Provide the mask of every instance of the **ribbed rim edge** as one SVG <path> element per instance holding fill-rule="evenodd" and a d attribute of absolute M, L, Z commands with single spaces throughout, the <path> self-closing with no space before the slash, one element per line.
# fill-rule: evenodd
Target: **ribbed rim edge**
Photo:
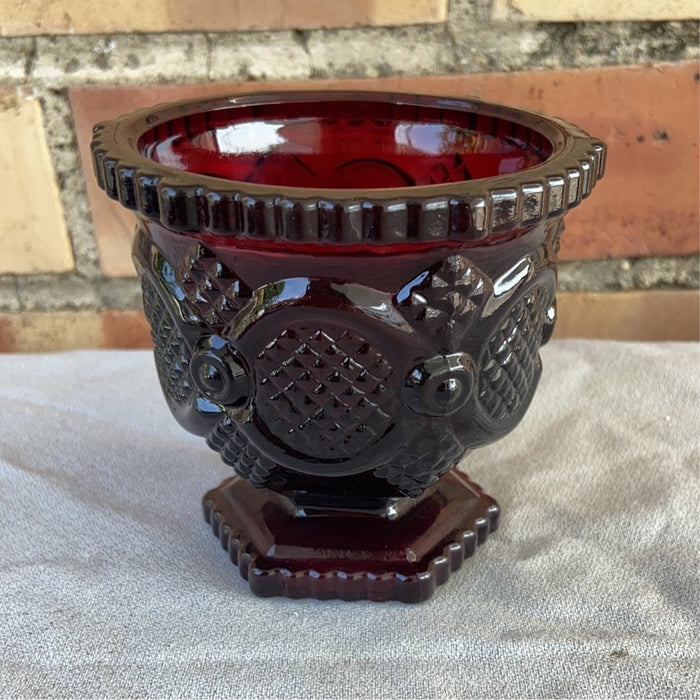
<path fill-rule="evenodd" d="M 561 137 L 551 157 L 537 166 L 512 174 L 456 183 L 380 190 L 329 190 L 263 186 L 178 171 L 156 163 L 141 155 L 134 147 L 139 135 L 160 121 L 240 101 L 260 101 L 260 95 L 181 102 L 140 111 L 94 127 L 91 148 L 98 183 L 108 196 L 149 220 L 156 220 L 171 230 L 206 233 L 246 239 L 310 243 L 317 242 L 347 244 L 395 244 L 447 240 L 484 244 L 490 236 L 521 229 L 526 230 L 546 220 L 558 218 L 585 199 L 605 172 L 606 146 L 563 120 L 481 101 L 444 98 L 451 106 L 521 122 L 549 137 L 553 131 Z M 347 96 L 364 97 L 383 93 L 335 93 Z M 416 96 L 399 96 L 412 100 L 439 99 Z M 303 93 L 286 93 L 297 98 Z"/>

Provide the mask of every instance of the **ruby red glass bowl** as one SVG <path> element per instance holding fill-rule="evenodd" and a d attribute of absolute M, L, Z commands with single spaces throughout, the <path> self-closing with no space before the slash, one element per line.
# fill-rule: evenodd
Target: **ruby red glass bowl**
<path fill-rule="evenodd" d="M 472 449 L 504 436 L 520 422 L 533 396 L 541 370 L 539 351 L 554 327 L 557 253 L 564 214 L 588 196 L 604 171 L 605 145 L 563 121 L 477 100 L 363 92 L 283 92 L 189 101 L 147 109 L 95 127 L 92 149 L 98 181 L 107 194 L 137 214 L 134 260 L 143 285 L 145 311 L 152 328 L 158 374 L 168 406 L 183 427 L 205 438 L 237 475 L 205 495 L 205 515 L 256 594 L 419 601 L 427 598 L 498 524 L 496 502 L 453 467 Z"/>

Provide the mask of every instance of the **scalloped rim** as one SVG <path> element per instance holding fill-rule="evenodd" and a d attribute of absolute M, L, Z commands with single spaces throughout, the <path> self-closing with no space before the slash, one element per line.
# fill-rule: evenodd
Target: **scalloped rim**
<path fill-rule="evenodd" d="M 157 221 L 171 230 L 205 233 L 251 240 L 284 241 L 290 243 L 334 243 L 344 245 L 423 243 L 447 240 L 483 245 L 490 236 L 530 229 L 543 221 L 559 218 L 588 196 L 605 171 L 606 147 L 601 141 L 591 138 L 577 127 L 563 120 L 480 100 L 374 92 L 341 91 L 279 92 L 183 101 L 141 110 L 94 127 L 91 148 L 97 181 L 108 196 L 147 219 Z M 537 131 L 552 143 L 554 153 L 543 163 L 517 173 L 462 182 L 401 188 L 344 190 L 270 186 L 223 179 L 170 168 L 154 162 L 139 153 L 136 147 L 139 137 L 154 125 L 179 117 L 230 106 L 286 101 L 313 101 L 321 98 L 325 100 L 393 101 L 398 103 L 464 110 L 515 122 Z M 408 217 L 418 216 L 419 238 L 408 238 Z"/>

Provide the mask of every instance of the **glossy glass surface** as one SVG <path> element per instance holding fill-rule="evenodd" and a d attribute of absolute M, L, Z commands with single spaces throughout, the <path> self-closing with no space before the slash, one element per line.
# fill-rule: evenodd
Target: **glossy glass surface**
<path fill-rule="evenodd" d="M 138 150 L 152 160 L 175 169 L 228 179 L 268 185 L 335 189 L 405 187 L 459 182 L 522 171 L 545 161 L 552 152 L 551 144 L 540 134 L 515 122 L 461 110 L 374 101 L 336 101 L 287 103 L 229 107 L 169 120 L 147 131 L 138 141 Z"/>
<path fill-rule="evenodd" d="M 458 251 L 442 248 L 379 256 L 357 252 L 329 257 L 302 249 L 294 254 L 192 241 L 152 223 L 138 233 L 133 254 L 143 275 L 145 311 L 153 329 L 157 364 L 168 403 L 183 426 L 200 435 L 242 476 L 263 487 L 283 480 L 286 489 L 303 480 L 305 489 L 332 499 L 340 477 L 347 496 L 351 475 L 354 488 L 369 498 L 418 494 L 438 481 L 470 448 L 493 440 L 511 430 L 524 415 L 540 376 L 539 347 L 551 331 L 555 276 L 553 248 L 558 229 L 541 227 L 522 238 L 496 247 Z"/>
<path fill-rule="evenodd" d="M 169 409 L 183 427 L 203 438 L 238 475 L 205 495 L 205 516 L 256 595 L 418 601 L 428 597 L 497 525 L 497 503 L 452 469 L 470 450 L 502 437 L 520 423 L 534 394 L 541 373 L 540 348 L 550 338 L 554 323 L 557 252 L 563 213 L 583 200 L 604 172 L 606 148 L 572 126 L 514 109 L 473 101 L 390 93 L 274 93 L 179 103 L 137 113 L 95 128 L 92 149 L 96 175 L 106 193 L 140 215 L 133 251 L 154 343 L 157 371 Z"/>
<path fill-rule="evenodd" d="M 313 511 L 300 507 L 294 498 L 253 488 L 242 479 L 234 477 L 206 494 L 203 501 L 205 518 L 256 595 L 265 596 L 312 597 L 320 599 L 339 598 L 346 600 L 399 600 L 408 604 L 424 601 L 462 565 L 498 526 L 499 509 L 494 500 L 461 474 L 448 474 L 432 491 L 413 501 L 392 504 L 389 514 L 382 516 L 359 510 L 351 514 L 341 508 Z"/>

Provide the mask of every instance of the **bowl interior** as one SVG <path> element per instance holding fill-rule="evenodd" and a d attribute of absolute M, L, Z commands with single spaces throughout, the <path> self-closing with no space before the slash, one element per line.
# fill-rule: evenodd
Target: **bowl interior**
<path fill-rule="evenodd" d="M 175 169 L 232 180 L 277 186 L 350 189 L 385 188 L 451 183 L 517 172 L 540 164 L 552 154 L 552 144 L 540 132 L 508 119 L 441 105 L 419 105 L 367 99 L 340 100 L 321 99 L 314 101 L 284 102 L 225 106 L 164 121 L 141 135 L 136 146 L 141 154 L 154 161 Z"/>

